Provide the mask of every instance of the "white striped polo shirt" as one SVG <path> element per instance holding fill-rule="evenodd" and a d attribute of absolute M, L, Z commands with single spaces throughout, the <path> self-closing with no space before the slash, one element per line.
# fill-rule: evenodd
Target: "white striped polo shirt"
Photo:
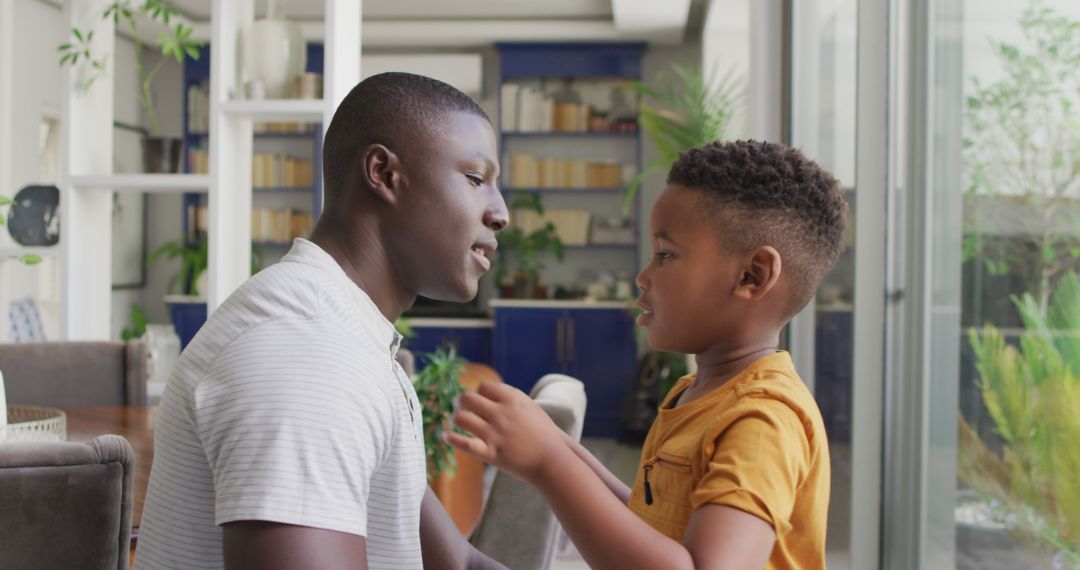
<path fill-rule="evenodd" d="M 155 457 L 137 543 L 135 568 L 223 568 L 222 523 L 246 520 L 271 521 L 350 533 L 365 536 L 369 568 L 420 568 L 419 512 L 427 484 L 420 410 L 415 391 L 394 357 L 400 340 L 392 324 L 328 254 L 310 241 L 297 239 L 286 258 L 249 279 L 214 312 L 184 352 L 168 382 L 155 421 Z"/>

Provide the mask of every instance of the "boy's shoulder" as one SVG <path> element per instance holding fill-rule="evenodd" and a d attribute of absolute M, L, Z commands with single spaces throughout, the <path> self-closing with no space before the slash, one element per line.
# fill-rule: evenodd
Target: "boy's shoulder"
<path fill-rule="evenodd" d="M 824 442 L 824 423 L 815 399 L 805 383 L 798 374 L 788 352 L 779 352 L 754 362 L 735 382 L 731 397 L 723 408 L 719 410 L 714 419 L 722 429 L 746 417 L 766 417 L 777 422 L 799 425 L 805 432 L 807 439 L 811 442 Z"/>

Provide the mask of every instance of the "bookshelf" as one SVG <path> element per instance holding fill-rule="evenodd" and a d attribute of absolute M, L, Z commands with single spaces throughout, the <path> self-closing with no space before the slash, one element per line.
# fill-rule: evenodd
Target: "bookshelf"
<path fill-rule="evenodd" d="M 252 147 L 264 138 L 253 136 L 253 122 L 294 121 L 326 124 L 339 103 L 360 78 L 360 3 L 350 0 L 326 0 L 322 47 L 324 93 L 322 99 L 298 101 L 238 101 L 234 94 L 241 92 L 238 51 L 242 29 L 255 17 L 255 0 L 214 0 L 211 4 L 210 45 L 214 46 L 212 65 L 209 51 L 203 53 L 201 75 L 207 82 L 204 111 L 208 125 L 204 133 L 189 129 L 185 133 L 185 147 L 201 138 L 209 154 L 207 174 L 140 180 L 114 176 L 112 140 L 115 81 L 97 81 L 87 89 L 80 89 L 85 70 L 72 67 L 64 71 L 63 165 L 59 183 L 64 207 L 61 221 L 64 244 L 59 253 L 61 268 L 61 337 L 67 340 L 109 340 L 112 316 L 111 255 L 112 191 L 135 191 L 146 182 L 156 191 L 183 193 L 185 206 L 181 215 L 187 218 L 187 205 L 205 200 L 208 254 L 206 309 L 211 312 L 250 275 L 252 238 L 250 215 L 256 194 L 252 188 Z M 88 46 L 96 53 L 114 53 L 115 23 L 99 18 L 107 0 L 85 0 L 66 10 L 69 26 L 96 30 Z M 307 131 L 311 138 L 289 135 L 295 143 L 310 147 L 312 158 L 321 156 L 322 132 Z M 314 213 L 321 208 L 321 181 L 315 173 L 308 208 Z M 272 200 L 287 198 L 276 193 L 258 193 Z M 107 59 L 106 71 L 110 76 L 115 59 Z"/>
<path fill-rule="evenodd" d="M 220 108 L 224 115 L 252 121 L 252 199 L 251 232 L 252 244 L 259 249 L 264 266 L 277 261 L 287 250 L 293 238 L 308 235 L 321 210 L 321 159 L 323 100 L 289 100 L 225 101 Z M 206 45 L 199 60 L 186 60 L 184 71 L 184 111 L 185 167 L 188 172 L 204 173 L 209 171 L 210 114 L 209 109 L 211 46 Z M 206 229 L 208 200 L 203 196 L 188 194 L 184 201 L 182 226 L 185 238 L 190 242 Z M 311 43 L 307 47 L 307 71 L 322 74 L 324 45 Z"/>
<path fill-rule="evenodd" d="M 638 97 L 625 86 L 641 78 L 641 61 L 646 45 L 637 43 L 593 44 L 533 44 L 505 43 L 496 45 L 500 56 L 499 131 L 503 177 L 501 183 L 508 205 L 527 195 L 539 195 L 546 214 L 539 220 L 533 212 L 512 212 L 513 224 L 526 228 L 553 222 L 564 244 L 565 257 L 561 264 L 549 259 L 543 278 L 550 290 L 559 285 L 577 287 L 604 274 L 633 278 L 639 270 L 638 248 L 641 201 L 636 198 L 625 213 L 622 209 L 626 184 L 642 167 L 641 134 L 637 124 Z"/>

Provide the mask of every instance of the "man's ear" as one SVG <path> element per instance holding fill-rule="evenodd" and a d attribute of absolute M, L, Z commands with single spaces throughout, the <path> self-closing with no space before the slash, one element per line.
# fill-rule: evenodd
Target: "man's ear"
<path fill-rule="evenodd" d="M 365 149 L 361 157 L 361 176 L 366 185 L 378 198 L 391 204 L 395 204 L 399 198 L 399 193 L 401 189 L 401 163 L 397 155 L 381 144 L 372 144 Z"/>
<path fill-rule="evenodd" d="M 782 263 L 780 254 L 774 247 L 765 245 L 757 247 L 745 257 L 735 292 L 736 297 L 749 301 L 763 298 L 774 288 L 780 277 L 782 269 Z"/>

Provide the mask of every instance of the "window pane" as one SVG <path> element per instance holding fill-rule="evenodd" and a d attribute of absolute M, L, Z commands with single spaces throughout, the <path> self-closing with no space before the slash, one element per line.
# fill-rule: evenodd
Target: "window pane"
<path fill-rule="evenodd" d="M 958 38 L 963 79 L 940 83 L 934 95 L 960 111 L 959 188 L 935 184 L 934 193 L 962 193 L 961 333 L 957 339 L 935 338 L 933 343 L 955 343 L 959 352 L 959 429 L 956 448 L 955 566 L 962 569 L 1080 568 L 1080 286 L 1073 272 L 1080 270 L 1080 4 L 1073 0 L 1022 1 L 1006 0 L 956 0 L 960 12 L 935 22 L 936 39 Z M 952 168 L 946 156 L 934 157 L 935 174 Z M 944 131 L 945 120 L 935 126 L 937 137 L 957 135 Z M 948 252 L 933 253 L 947 260 Z"/>
<path fill-rule="evenodd" d="M 792 100 L 793 144 L 836 176 L 850 207 L 844 250 L 836 266 L 820 287 L 814 313 L 813 343 L 794 342 L 805 348 L 813 347 L 813 388 L 828 434 L 832 464 L 832 487 L 829 518 L 827 553 L 828 568 L 850 569 L 851 465 L 854 269 L 853 217 L 855 196 L 856 74 L 857 3 L 853 0 L 817 0 L 794 3 L 793 23 L 794 27 Z M 801 328 L 793 327 L 793 334 L 805 334 Z"/>

